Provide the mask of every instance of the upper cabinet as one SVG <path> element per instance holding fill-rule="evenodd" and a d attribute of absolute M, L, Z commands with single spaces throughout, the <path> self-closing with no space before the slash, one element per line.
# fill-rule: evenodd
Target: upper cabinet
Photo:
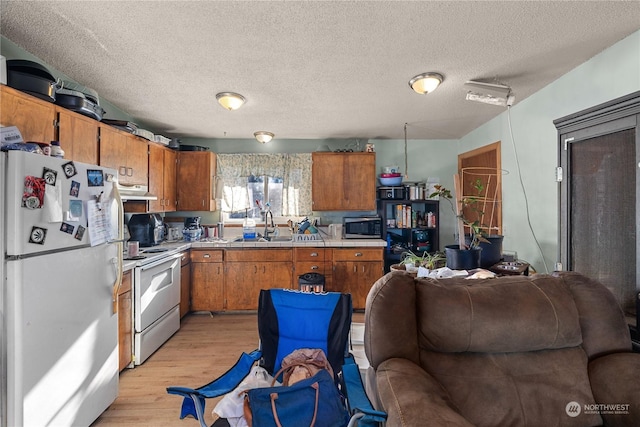
<path fill-rule="evenodd" d="M 176 184 L 177 156 L 177 152 L 157 144 L 149 143 L 149 192 L 159 198 L 154 201 L 149 201 L 148 212 L 162 212 L 175 211 L 177 203 Z"/>
<path fill-rule="evenodd" d="M 312 157 L 312 194 L 314 211 L 371 210 L 376 210 L 376 186 L 375 153 L 361 152 L 336 153 L 330 152 L 313 152 Z"/>
<path fill-rule="evenodd" d="M 57 139 L 65 153 L 65 157 L 75 161 L 97 165 L 99 160 L 98 135 L 98 122 L 95 120 L 60 107 L 56 107 L 57 115 L 57 126 L 58 134 Z"/>
<path fill-rule="evenodd" d="M 148 185 L 148 141 L 136 136 L 114 128 L 108 125 L 100 124 L 100 166 L 109 167 L 117 170 L 120 184 L 131 185 Z"/>
<path fill-rule="evenodd" d="M 216 171 L 216 157 L 215 153 L 206 151 L 181 151 L 178 155 L 177 180 L 176 181 L 177 188 L 178 210 L 183 211 L 214 211 L 216 208 L 215 195 Z"/>
<path fill-rule="evenodd" d="M 4 126 L 16 126 L 20 131 L 24 141 L 44 142 L 47 143 L 55 139 L 56 106 L 52 103 L 44 101 L 4 85 L 0 85 L 0 123 Z"/>

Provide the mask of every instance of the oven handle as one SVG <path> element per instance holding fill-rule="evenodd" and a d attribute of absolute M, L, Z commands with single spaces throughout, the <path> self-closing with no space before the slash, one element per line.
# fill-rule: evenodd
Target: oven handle
<path fill-rule="evenodd" d="M 169 253 L 155 261 L 154 262 L 137 267 L 135 267 L 141 271 L 142 271 L 150 269 L 168 262 L 177 258 L 181 258 L 181 253 L 179 252 L 175 252 L 171 251 Z"/>

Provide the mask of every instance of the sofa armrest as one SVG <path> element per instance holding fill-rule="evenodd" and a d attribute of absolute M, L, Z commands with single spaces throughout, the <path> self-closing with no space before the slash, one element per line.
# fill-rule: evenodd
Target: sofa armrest
<path fill-rule="evenodd" d="M 456 409 L 450 401 L 446 392 L 436 380 L 419 366 L 407 359 L 394 358 L 383 361 L 376 370 L 376 381 L 380 400 L 384 409 L 388 415 L 386 426 L 390 427 L 403 426 L 427 427 L 431 426 L 446 427 L 473 427 Z"/>
<path fill-rule="evenodd" d="M 598 409 L 607 426 L 640 426 L 640 354 L 628 352 L 614 353 L 596 358 L 589 363 L 589 374 L 592 391 L 596 402 L 601 405 L 612 405 L 610 406 L 600 406 Z"/>

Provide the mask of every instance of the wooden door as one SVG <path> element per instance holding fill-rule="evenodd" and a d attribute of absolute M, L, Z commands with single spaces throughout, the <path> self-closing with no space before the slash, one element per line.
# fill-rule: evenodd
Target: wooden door
<path fill-rule="evenodd" d="M 375 153 L 346 153 L 344 156 L 343 180 L 345 199 L 346 201 L 345 210 L 376 210 L 376 184 L 375 161 Z"/>
<path fill-rule="evenodd" d="M 116 169 L 118 173 L 119 182 L 123 184 L 128 183 L 128 174 L 126 162 L 127 156 L 127 152 L 126 135 L 123 133 L 107 125 L 99 125 L 100 139 L 99 149 L 100 153 L 100 165 L 106 167 Z"/>
<path fill-rule="evenodd" d="M 338 153 L 313 152 L 312 155 L 312 193 L 313 209 L 319 211 L 342 210 L 344 203 L 344 163 L 342 154 Z"/>
<path fill-rule="evenodd" d="M 225 267 L 226 279 L 225 294 L 226 310 L 256 310 L 258 307 L 258 297 L 261 284 L 258 280 L 258 272 L 262 270 L 263 266 L 261 263 L 235 262 L 226 262 Z"/>
<path fill-rule="evenodd" d="M 213 190 L 215 170 L 215 154 L 210 152 L 181 152 L 178 154 L 177 177 L 176 181 L 177 189 L 177 197 L 180 210 L 208 211 L 215 208 L 215 201 L 213 197 Z"/>
<path fill-rule="evenodd" d="M 158 145 L 154 144 L 149 144 L 149 192 L 159 198 L 154 201 L 149 201 L 149 204 L 148 208 L 149 212 L 163 212 L 165 208 L 164 183 L 164 170 L 165 166 L 164 161 L 165 156 L 164 153 L 165 149 Z"/>
<path fill-rule="evenodd" d="M 20 131 L 24 142 L 29 141 L 49 143 L 55 139 L 55 130 L 54 126 L 55 114 L 55 105 L 23 93 L 7 86 L 0 85 L 0 123 L 4 126 L 17 126 Z"/>
<path fill-rule="evenodd" d="M 170 149 L 164 149 L 164 171 L 163 183 L 164 205 L 163 207 L 165 212 L 176 211 L 177 202 L 176 191 L 176 181 L 177 159 L 177 152 Z"/>
<path fill-rule="evenodd" d="M 65 158 L 80 162 L 97 165 L 99 161 L 98 124 L 96 120 L 83 116 L 63 108 L 56 108 L 58 120 L 57 135 L 57 139 L 60 143 L 61 148 L 65 151 Z"/>
<path fill-rule="evenodd" d="M 127 167 L 131 170 L 130 175 L 127 180 L 129 184 L 148 185 L 148 146 L 150 145 L 145 139 L 132 135 L 127 135 L 126 148 L 127 152 L 126 161 Z"/>
<path fill-rule="evenodd" d="M 501 144 L 499 141 L 471 151 L 458 155 L 458 172 L 462 189 L 463 197 L 479 197 L 482 202 L 473 204 L 473 208 L 467 207 L 464 211 L 464 217 L 472 222 L 478 219 L 483 227 L 483 231 L 490 235 L 502 235 L 502 180 L 501 157 Z M 479 194 L 479 187 L 483 188 Z"/>
<path fill-rule="evenodd" d="M 207 262 L 202 263 L 198 262 L 192 262 L 191 267 L 191 311 L 222 311 L 224 308 L 224 268 L 222 262 L 215 262 L 211 263 Z"/>

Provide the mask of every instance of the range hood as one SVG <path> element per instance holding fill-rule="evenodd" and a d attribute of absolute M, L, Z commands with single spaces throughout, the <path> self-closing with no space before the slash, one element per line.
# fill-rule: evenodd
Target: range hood
<path fill-rule="evenodd" d="M 144 185 L 126 185 L 118 183 L 117 189 L 120 194 L 120 196 L 123 201 L 153 201 L 159 199 L 155 195 L 148 193 L 148 186 Z"/>

